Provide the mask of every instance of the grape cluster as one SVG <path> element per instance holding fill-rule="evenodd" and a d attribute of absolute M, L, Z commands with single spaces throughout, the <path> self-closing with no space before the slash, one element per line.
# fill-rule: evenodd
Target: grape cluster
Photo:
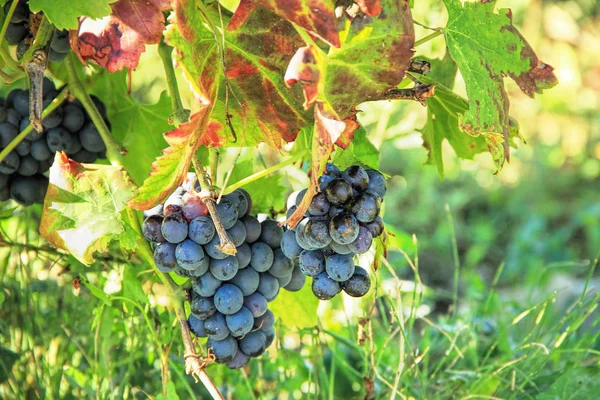
<path fill-rule="evenodd" d="M 380 172 L 370 169 L 366 170 L 360 166 L 351 166 L 342 172 L 334 164 L 327 164 L 325 172 L 318 180 L 319 186 L 304 217 L 294 229 L 285 232 L 281 244 L 282 252 L 292 260 L 297 260 L 302 274 L 312 277 L 312 290 L 315 296 L 322 300 L 329 300 L 342 291 L 354 297 L 363 297 L 370 289 L 370 279 L 366 270 L 354 264 L 355 255 L 367 252 L 371 246 L 373 239 L 381 235 L 384 229 L 383 221 L 379 214 L 382 200 L 387 190 L 386 180 Z M 288 218 L 302 202 L 307 189 L 293 193 L 288 199 Z"/>
<path fill-rule="evenodd" d="M 285 231 L 275 221 L 267 218 L 261 221 L 251 215 L 252 201 L 248 193 L 242 189 L 238 189 L 222 198 L 217 207 L 217 213 L 230 240 L 235 244 L 237 252 L 234 257 L 219 251 L 220 239 L 207 208 L 201 198 L 200 185 L 191 173 L 181 186 L 161 205 L 146 212 L 143 227 L 143 235 L 154 244 L 154 261 L 160 270 L 191 278 L 190 315 L 188 321 L 191 330 L 197 337 L 208 338 L 207 345 L 217 362 L 226 364 L 230 368 L 242 368 L 251 357 L 259 357 L 274 340 L 274 317 L 267 304 L 276 298 L 281 288 L 291 291 L 302 289 L 306 279 L 299 269 L 298 265 L 284 255 L 279 246 Z"/>
<path fill-rule="evenodd" d="M 33 37 L 30 27 L 30 11 L 27 0 L 18 0 L 18 3 L 12 16 L 5 35 L 7 42 L 12 45 L 17 45 L 16 53 L 19 61 L 31 45 L 33 41 Z M 59 62 L 64 60 L 70 51 L 69 32 L 66 30 L 55 30 L 49 44 L 48 53 L 48 60 L 52 62 Z M 4 6 L 4 14 L 6 15 L 11 6 L 14 1 L 9 1 Z"/>
<path fill-rule="evenodd" d="M 44 128 L 42 133 L 32 130 L 23 141 L 0 162 L 0 202 L 11 198 L 23 205 L 43 202 L 49 180 L 43 174 L 52 166 L 55 151 L 65 151 L 73 161 L 91 163 L 98 158 L 105 158 L 105 146 L 98 132 L 79 101 L 67 101 L 42 120 Z M 0 150 L 4 148 L 16 138 L 29 124 L 29 90 L 15 89 L 9 93 L 5 99 L 0 99 Z M 48 79 L 44 77 L 43 88 L 44 108 L 57 96 L 56 86 Z M 92 96 L 93 101 L 107 123 L 105 106 L 97 97 Z"/>

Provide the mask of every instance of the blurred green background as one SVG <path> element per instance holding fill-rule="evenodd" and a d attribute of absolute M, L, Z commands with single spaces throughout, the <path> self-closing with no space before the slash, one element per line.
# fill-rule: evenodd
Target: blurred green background
<path fill-rule="evenodd" d="M 458 160 L 449 146 L 444 148 L 445 179 L 441 180 L 435 168 L 429 165 L 419 130 L 425 123 L 426 109 L 416 103 L 395 101 L 364 105 L 361 120 L 373 145 L 380 150 L 380 169 L 390 176 L 384 218 L 390 232 L 388 261 L 376 272 L 375 289 L 361 301 L 340 296 L 319 306 L 319 326 L 299 329 L 285 324 L 296 314 L 279 321 L 277 345 L 243 371 L 231 371 L 213 364 L 207 369 L 227 398 L 330 399 L 388 398 L 419 399 L 597 399 L 600 392 L 600 314 L 597 309 L 600 274 L 594 268 L 600 245 L 600 12 L 595 0 L 563 1 L 513 0 L 497 2 L 498 8 L 512 7 L 514 22 L 543 61 L 554 66 L 560 85 L 533 100 L 523 95 L 512 81 L 504 80 L 511 99 L 511 114 L 519 123 L 525 142 L 512 152 L 511 161 L 497 174 L 490 156 L 482 153 L 473 160 Z M 111 253 L 88 268 L 62 253 L 48 248 L 36 233 L 40 210 L 34 207 L 2 215 L 0 253 L 0 360 L 14 362 L 11 372 L 0 367 L 0 399 L 161 398 L 164 387 L 181 398 L 209 398 L 203 387 L 184 375 L 180 340 L 161 285 L 150 279 L 151 270 Z M 152 46 L 133 75 L 133 95 L 138 101 L 155 102 L 166 87 Z M 119 298 L 126 268 L 143 281 L 151 303 L 138 308 Z M 444 26 L 447 16 L 441 1 L 415 1 L 413 19 L 430 27 Z M 282 170 L 282 184 L 288 190 L 272 203 L 282 205 L 288 192 L 307 184 L 306 164 Z M 263 147 L 243 151 L 239 161 L 259 159 L 268 167 L 283 156 Z M 418 54 L 440 59 L 446 50 L 443 36 L 418 47 Z M 83 285 L 77 289 L 72 281 L 79 276 L 113 296 L 104 304 Z M 238 151 L 223 153 L 223 174 Z M 464 96 L 464 87 L 459 76 L 455 89 Z M 417 39 L 429 33 L 417 26 Z M 310 293 L 295 298 L 301 303 Z"/>

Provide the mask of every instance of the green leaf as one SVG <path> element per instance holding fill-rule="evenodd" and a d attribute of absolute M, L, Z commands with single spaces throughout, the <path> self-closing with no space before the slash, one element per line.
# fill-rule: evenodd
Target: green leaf
<path fill-rule="evenodd" d="M 292 327 L 303 328 L 315 326 L 317 323 L 317 310 L 319 305 L 319 301 L 312 292 L 310 282 L 307 278 L 307 281 L 302 289 L 297 292 L 289 292 L 283 289 L 275 300 L 268 306 L 274 314 L 276 318 L 280 318 L 283 324 L 288 327 Z"/>
<path fill-rule="evenodd" d="M 131 265 L 125 265 L 123 273 L 123 296 L 131 299 L 141 304 L 149 304 L 149 300 L 144 292 L 141 284 L 139 279 L 136 274 L 135 268 Z"/>
<path fill-rule="evenodd" d="M 172 381 L 168 381 L 167 386 L 167 393 L 166 395 L 160 394 L 156 396 L 156 400 L 179 400 L 179 396 L 177 395 L 176 388 L 173 382 Z"/>
<path fill-rule="evenodd" d="M 138 103 L 132 96 L 127 94 L 127 72 L 109 74 L 105 69 L 95 75 L 88 90 L 101 98 L 107 107 L 107 115 L 111 125 L 111 131 L 113 138 L 129 152 L 123 158 L 124 167 L 137 184 L 141 184 L 151 171 L 152 162 L 161 154 L 161 151 L 167 144 L 162 134 L 171 130 L 172 126 L 168 124 L 169 117 L 172 111 L 170 99 L 166 93 L 162 94 L 159 101 L 155 104 L 146 104 Z"/>
<path fill-rule="evenodd" d="M 108 296 L 104 291 L 93 284 L 84 279 L 82 279 L 82 281 L 88 290 L 97 298 L 103 301 L 103 302 L 106 306 L 110 306 L 110 301 Z"/>
<path fill-rule="evenodd" d="M 272 210 L 283 210 L 285 207 L 285 200 L 283 195 L 287 188 L 281 184 L 282 175 L 274 174 L 260 179 L 243 186 L 244 190 L 248 191 L 252 199 L 252 213 L 268 213 Z M 231 184 L 235 183 L 249 176 L 258 171 L 260 167 L 256 165 L 255 155 L 251 153 L 250 157 L 237 162 L 233 169 L 229 182 Z"/>
<path fill-rule="evenodd" d="M 463 3 L 459 0 L 443 0 L 449 12 L 448 22 L 444 31 L 450 56 L 457 64 L 464 79 L 469 100 L 469 109 L 461 117 L 459 122 L 462 129 L 473 135 L 484 135 L 498 169 L 509 156 L 509 100 L 504 87 L 503 76 L 510 76 L 524 93 L 531 97 L 545 89 L 557 85 L 557 80 L 552 72 L 553 68 L 539 60 L 532 49 L 513 25 L 510 9 L 500 9 L 498 13 L 494 12 L 495 1 Z"/>
<path fill-rule="evenodd" d="M 558 378 L 554 382 L 546 392 L 538 395 L 535 400 L 590 400 L 597 399 L 600 392 L 600 381 L 597 376 L 600 376 L 600 368 L 591 366 L 593 367 L 581 367 L 569 369 Z"/>
<path fill-rule="evenodd" d="M 347 149 L 337 149 L 332 156 L 332 160 L 339 168 L 344 169 L 352 165 L 359 164 L 365 167 L 376 169 L 379 169 L 379 151 L 370 141 L 367 136 L 366 130 L 362 127 L 357 129 L 351 142 Z"/>
<path fill-rule="evenodd" d="M 94 18 L 101 18 L 111 13 L 111 9 L 110 4 L 118 0 L 29 0 L 29 8 L 36 13 L 42 11 L 54 26 L 59 29 L 77 29 L 79 25 L 79 16 L 88 16 Z"/>
<path fill-rule="evenodd" d="M 12 217 L 13 213 L 17 208 L 18 207 L 13 207 L 8 209 L 0 211 L 0 219 L 6 219 Z"/>
<path fill-rule="evenodd" d="M 128 176 L 121 168 L 103 165 L 82 165 L 71 160 L 63 153 L 57 153 L 54 163 L 50 170 L 50 182 L 46 195 L 40 226 L 40 234 L 54 246 L 68 251 L 82 263 L 89 265 L 93 262 L 93 252 L 98 251 L 105 251 L 112 240 L 119 240 L 121 247 L 127 250 L 133 250 L 132 231 L 125 204 L 133 195 L 133 185 Z"/>
<path fill-rule="evenodd" d="M 0 291 L 0 305 L 1 307 L 4 302 L 5 300 L 5 295 L 4 293 Z"/>
<path fill-rule="evenodd" d="M 0 384 L 1 384 L 8 380 L 9 376 L 11 375 L 11 371 L 14 364 L 20 355 L 4 347 L 0 347 Z"/>

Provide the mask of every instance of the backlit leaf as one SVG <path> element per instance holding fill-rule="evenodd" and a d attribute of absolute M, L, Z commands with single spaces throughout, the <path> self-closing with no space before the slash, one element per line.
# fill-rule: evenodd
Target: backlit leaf
<path fill-rule="evenodd" d="M 38 12 L 43 11 L 44 14 L 57 29 L 77 29 L 79 25 L 78 20 L 80 16 L 87 16 L 93 18 L 101 18 L 110 14 L 111 12 L 110 4 L 118 0 L 29 0 L 29 7 L 32 12 Z"/>

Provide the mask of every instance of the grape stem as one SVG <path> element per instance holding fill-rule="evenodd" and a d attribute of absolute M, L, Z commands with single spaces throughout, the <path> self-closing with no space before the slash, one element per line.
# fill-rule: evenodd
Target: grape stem
<path fill-rule="evenodd" d="M 54 29 L 53 25 L 49 21 L 45 16 L 43 16 L 39 26 L 33 43 L 29 49 L 25 53 L 20 61 L 22 65 L 28 65 L 34 54 L 36 50 L 44 48 L 49 41 L 51 40 Z"/>
<path fill-rule="evenodd" d="M 167 45 L 163 37 L 158 46 L 158 51 L 165 70 L 165 76 L 170 97 L 171 97 L 172 109 L 173 111 L 168 122 L 176 126 L 189 120 L 190 112 L 184 108 L 178 88 L 174 67 L 173 68 L 172 54 L 173 48 Z"/>
<path fill-rule="evenodd" d="M 27 135 L 33 131 L 33 127 L 30 123 L 26 128 L 5 147 L 0 153 L 0 163 L 7 157 L 9 153 L 15 149 L 27 136 Z M 69 93 L 66 86 L 48 106 L 42 113 L 42 119 L 44 118 L 54 111 L 67 97 Z"/>
<path fill-rule="evenodd" d="M 68 76 L 68 87 L 72 94 L 83 104 L 84 108 L 89 115 L 92 121 L 106 146 L 106 153 L 108 158 L 112 165 L 123 166 L 123 156 L 127 154 L 126 150 L 113 140 L 112 136 L 106 124 L 98 110 L 88 94 L 84 86 L 77 76 L 73 62 L 73 53 L 64 60 Z"/>
<path fill-rule="evenodd" d="M 212 190 L 210 179 L 205 169 L 202 168 L 197 156 L 194 156 L 193 161 L 194 168 L 197 176 L 200 181 L 203 191 L 207 191 L 207 195 L 202 196 L 202 200 L 207 207 L 212 219 L 219 237 L 221 245 L 216 248 L 226 254 L 233 256 L 238 252 L 233 242 L 230 240 L 217 212 L 215 198 L 216 196 Z"/>
<path fill-rule="evenodd" d="M 158 269 L 155 264 L 152 251 L 148 243 L 143 236 L 141 230 L 140 222 L 133 210 L 128 209 L 128 213 L 139 236 L 138 243 L 138 253 L 141 258 L 150 265 L 167 289 L 171 305 L 175 311 L 176 316 L 180 326 L 184 346 L 185 356 L 184 356 L 186 372 L 202 382 L 209 393 L 214 400 L 225 400 L 218 389 L 206 372 L 204 368 L 206 365 L 196 351 L 185 315 L 185 308 L 184 304 L 185 296 L 182 289 L 177 286 L 168 275 Z"/>

